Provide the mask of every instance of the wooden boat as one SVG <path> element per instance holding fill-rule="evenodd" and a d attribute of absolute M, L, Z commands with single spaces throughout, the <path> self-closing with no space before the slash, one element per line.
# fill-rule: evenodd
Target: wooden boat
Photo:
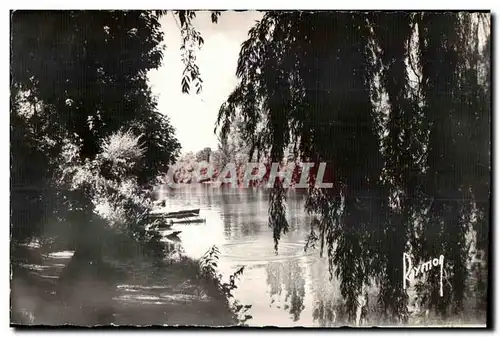
<path fill-rule="evenodd" d="M 179 237 L 175 236 L 173 237 L 165 237 L 166 242 L 173 243 L 177 243 L 181 242 L 181 239 Z"/>
<path fill-rule="evenodd" d="M 170 229 L 172 226 L 172 224 L 168 221 L 166 221 L 162 219 L 156 219 L 154 222 L 147 225 L 146 225 L 145 229 L 149 231 L 153 231 L 166 230 Z"/>
<path fill-rule="evenodd" d="M 178 235 L 183 231 L 175 231 L 165 236 L 167 238 L 173 240 L 178 239 Z"/>
<path fill-rule="evenodd" d="M 160 207 L 164 207 L 166 206 L 166 202 L 165 200 L 161 200 L 159 201 L 154 201 L 153 204 L 155 206 Z"/>
<path fill-rule="evenodd" d="M 197 218 L 193 219 L 189 219 L 175 220 L 171 220 L 171 223 L 174 224 L 180 224 L 197 223 L 205 223 L 206 221 L 206 219 L 202 218 Z"/>
<path fill-rule="evenodd" d="M 190 214 L 199 215 L 200 211 L 200 209 L 192 209 L 190 210 L 184 210 L 175 212 L 171 212 L 167 213 L 167 215 L 176 216 L 176 215 L 183 216 L 187 214 L 192 215 Z"/>
<path fill-rule="evenodd" d="M 200 209 L 194 209 L 190 210 L 186 210 L 174 212 L 160 213 L 150 213 L 150 217 L 169 219 L 195 217 L 199 215 Z"/>
<path fill-rule="evenodd" d="M 151 227 L 151 229 L 158 231 L 168 230 L 171 229 L 172 225 L 172 223 L 166 223 L 157 225 Z"/>

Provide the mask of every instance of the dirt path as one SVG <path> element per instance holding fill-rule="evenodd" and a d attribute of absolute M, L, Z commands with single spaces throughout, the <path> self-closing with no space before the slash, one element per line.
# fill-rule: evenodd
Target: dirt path
<path fill-rule="evenodd" d="M 57 295 L 57 282 L 62 271 L 72 256 L 72 252 L 64 252 L 48 255 L 39 255 L 33 250 L 30 256 L 17 264 L 12 273 L 11 290 L 11 303 L 12 309 L 11 320 L 12 324 L 58 325 L 67 324 L 91 326 L 98 325 L 190 325 L 223 326 L 235 324 L 224 300 L 215 297 L 210 285 L 197 279 L 197 262 L 185 258 L 173 263 L 156 264 L 146 260 L 136 260 L 114 265 L 122 271 L 122 277 L 111 285 L 106 284 L 88 275 L 83 270 L 81 277 L 71 286 L 69 300 L 62 302 Z"/>

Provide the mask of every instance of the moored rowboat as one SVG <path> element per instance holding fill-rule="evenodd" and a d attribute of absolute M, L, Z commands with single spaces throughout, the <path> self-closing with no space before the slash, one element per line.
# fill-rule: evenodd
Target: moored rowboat
<path fill-rule="evenodd" d="M 165 218 L 185 218 L 198 216 L 200 212 L 200 209 L 193 209 L 191 210 L 186 210 L 174 212 L 160 213 L 150 213 L 151 218 L 152 217 Z"/>
<path fill-rule="evenodd" d="M 206 221 L 206 219 L 202 218 L 198 218 L 194 219 L 189 219 L 175 220 L 171 220 L 171 223 L 174 224 L 180 224 L 197 223 L 205 223 Z"/>

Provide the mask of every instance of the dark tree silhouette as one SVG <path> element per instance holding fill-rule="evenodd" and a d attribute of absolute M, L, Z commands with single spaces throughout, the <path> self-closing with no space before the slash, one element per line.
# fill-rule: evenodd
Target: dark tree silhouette
<path fill-rule="evenodd" d="M 90 265 L 94 266 L 98 277 L 107 278 L 97 266 L 102 264 L 103 228 L 112 226 L 114 221 L 97 215 L 96 202 L 103 198 L 124 211 L 122 228 L 135 239 L 143 242 L 158 241 L 157 237 L 147 234 L 144 227 L 148 207 L 146 190 L 154 184 L 156 177 L 174 163 L 179 153 L 180 146 L 168 117 L 159 113 L 147 79 L 148 72 L 159 67 L 162 59 L 163 37 L 159 20 L 167 11 L 13 11 L 11 15 L 11 156 L 12 172 L 11 183 L 12 195 L 11 199 L 13 246 L 20 240 L 43 235 L 45 221 L 55 214 L 62 224 L 75 226 L 75 254 L 63 273 L 61 283 L 70 274 L 69 279 Z M 188 55 L 181 91 L 188 93 L 190 81 L 201 82 L 199 71 L 195 66 L 194 52 L 202 43 L 201 36 L 195 34 L 199 45 L 189 43 L 195 31 L 191 22 L 195 15 L 193 11 L 178 11 L 173 14 L 181 20 L 182 47 Z M 214 12 L 212 20 L 215 22 L 219 14 Z"/>
<path fill-rule="evenodd" d="M 388 321 L 406 321 L 408 317 L 408 296 L 402 285 L 403 272 L 401 261 L 403 252 L 411 252 L 417 263 L 444 254 L 447 258 L 445 297 L 439 297 L 439 280 L 431 272 L 425 286 L 418 286 L 421 299 L 444 315 L 451 302 L 456 312 L 461 310 L 465 293 L 469 234 L 477 233 L 477 249 L 486 249 L 488 234 L 490 152 L 489 115 L 489 16 L 479 13 L 438 13 L 268 12 L 249 32 L 249 38 L 242 45 L 236 73 L 240 83 L 221 108 L 217 124 L 222 136 L 226 135 L 237 118 L 246 120 L 243 136 L 252 149 L 271 156 L 272 161 L 281 161 L 288 146 L 293 145 L 295 160 L 323 162 L 334 167 L 334 186 L 330 189 L 318 189 L 311 183 L 306 209 L 317 216 L 312 222 L 310 240 L 320 239 L 321 254 L 325 248 L 330 262 L 330 272 L 340 279 L 341 293 L 345 300 L 348 319 L 353 321 L 363 287 L 375 280 L 379 290 L 379 305 Z M 280 237 L 288 228 L 282 205 L 287 194 L 279 184 L 270 193 L 269 217 L 277 250 Z M 479 44 L 481 36 L 488 41 Z"/>

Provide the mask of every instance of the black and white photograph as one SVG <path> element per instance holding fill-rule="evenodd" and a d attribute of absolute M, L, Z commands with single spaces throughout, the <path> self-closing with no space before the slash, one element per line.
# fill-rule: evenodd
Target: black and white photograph
<path fill-rule="evenodd" d="M 492 326 L 492 119 L 492 13 L 487 10 L 153 10 L 11 10 L 9 19 L 10 151 L 10 327 L 74 327 L 333 328 L 487 328 Z"/>

